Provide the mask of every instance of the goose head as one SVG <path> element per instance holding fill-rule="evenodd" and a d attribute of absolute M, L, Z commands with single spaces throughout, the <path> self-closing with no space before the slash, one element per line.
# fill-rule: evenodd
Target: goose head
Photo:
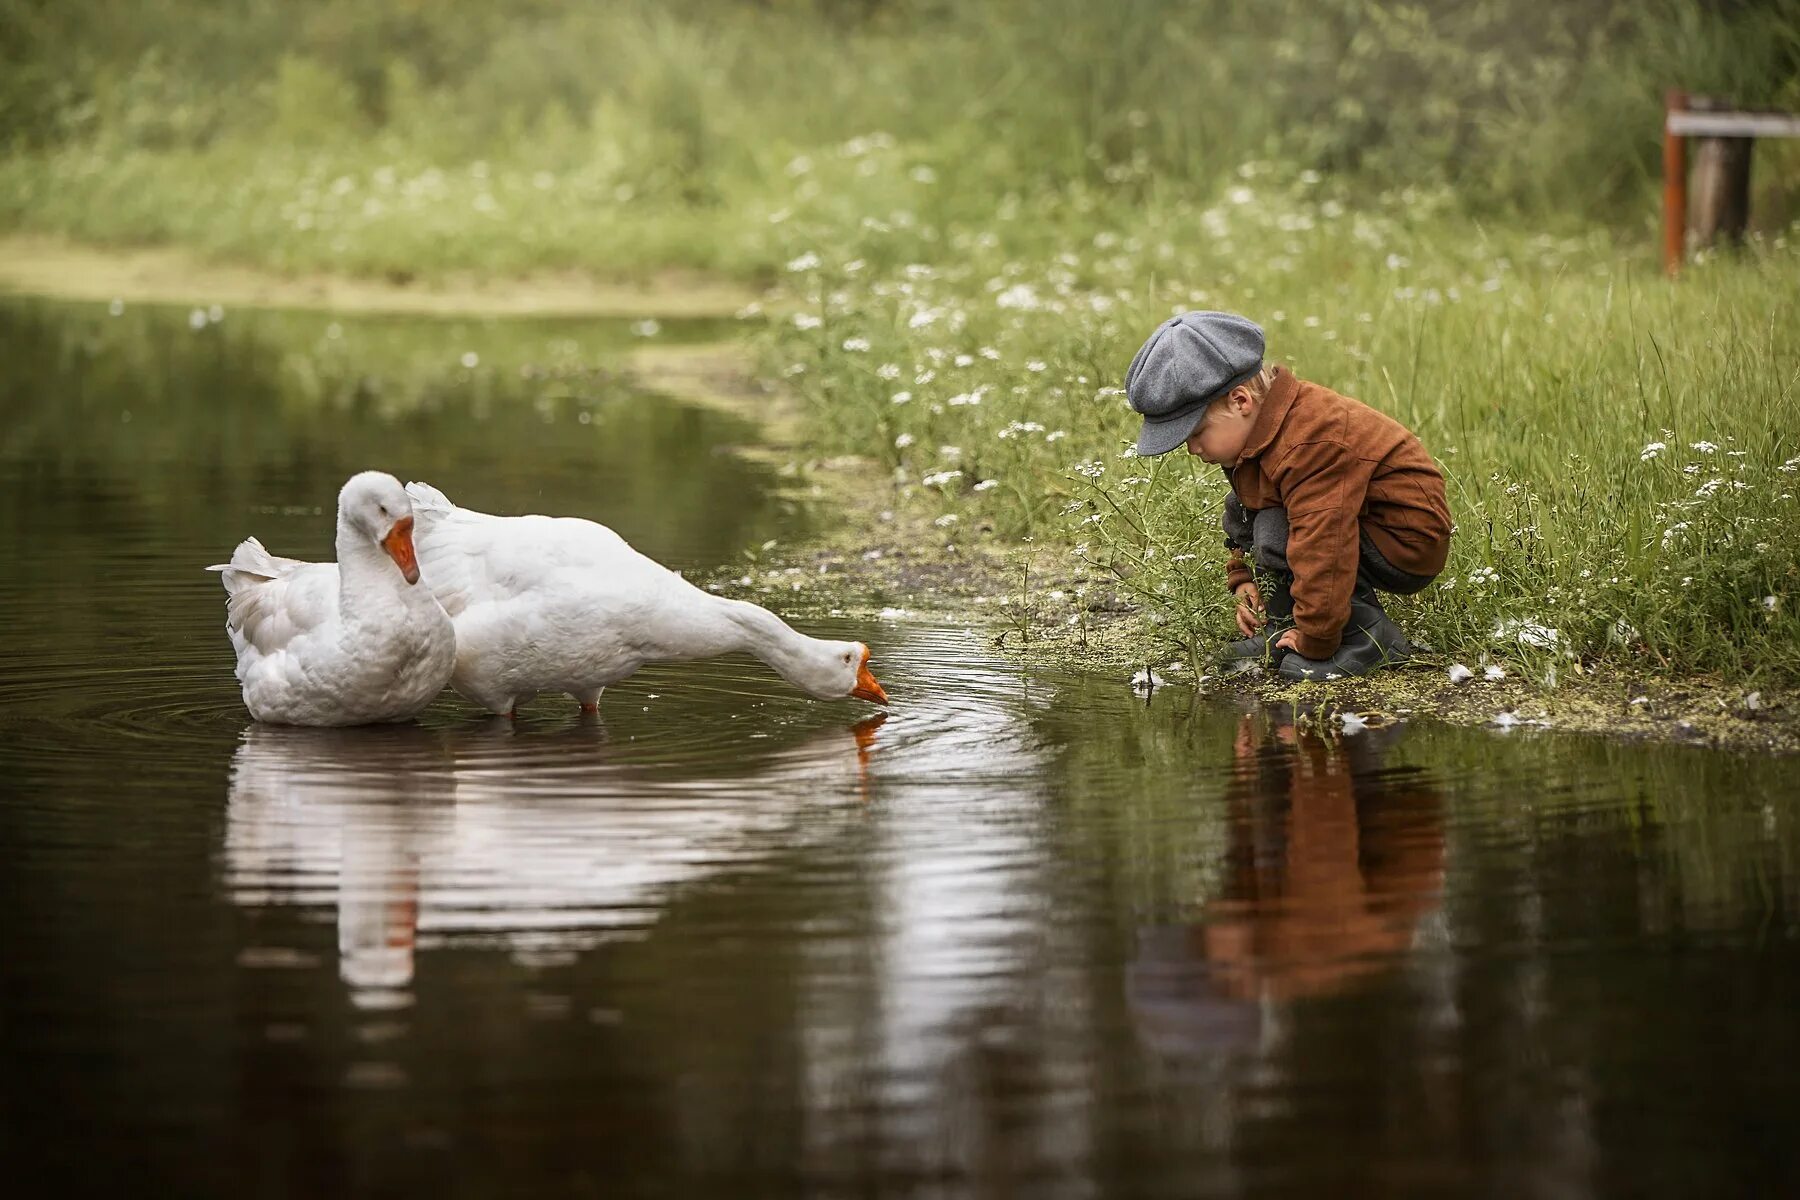
<path fill-rule="evenodd" d="M 411 501 L 397 478 L 383 472 L 367 471 L 351 477 L 341 489 L 338 505 L 340 529 L 361 534 L 393 560 L 408 584 L 416 584 L 420 574 L 412 538 L 414 519 Z"/>
<path fill-rule="evenodd" d="M 885 692 L 868 667 L 871 652 L 864 643 L 808 639 L 810 643 L 784 673 L 797 687 L 818 699 L 834 699 L 848 696 L 883 705 L 889 703 Z"/>

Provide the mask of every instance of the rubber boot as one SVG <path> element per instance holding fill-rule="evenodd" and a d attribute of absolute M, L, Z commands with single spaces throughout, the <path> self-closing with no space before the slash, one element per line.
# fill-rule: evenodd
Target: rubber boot
<path fill-rule="evenodd" d="M 1385 666 L 1397 665 L 1411 657 L 1412 646 L 1400 629 L 1388 618 L 1372 586 L 1359 585 L 1351 598 L 1350 615 L 1338 650 L 1325 660 L 1309 659 L 1296 652 L 1288 654 L 1279 665 L 1279 675 L 1289 680 L 1324 680 L 1364 675 Z"/>
<path fill-rule="evenodd" d="M 1219 660 L 1227 666 L 1245 662 L 1268 662 L 1271 656 L 1270 641 L 1292 626 L 1293 600 L 1291 590 L 1292 575 L 1266 573 L 1257 581 L 1264 603 L 1265 625 L 1253 635 L 1230 642 L 1220 651 Z M 1275 653 L 1286 655 L 1286 650 Z"/>

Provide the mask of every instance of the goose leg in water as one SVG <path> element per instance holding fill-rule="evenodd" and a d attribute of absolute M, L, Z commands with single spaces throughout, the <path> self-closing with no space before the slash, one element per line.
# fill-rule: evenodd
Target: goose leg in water
<path fill-rule="evenodd" d="M 598 704 L 604 688 L 595 688 L 590 690 L 574 691 L 570 693 L 579 703 L 581 712 L 595 715 L 598 711 Z"/>

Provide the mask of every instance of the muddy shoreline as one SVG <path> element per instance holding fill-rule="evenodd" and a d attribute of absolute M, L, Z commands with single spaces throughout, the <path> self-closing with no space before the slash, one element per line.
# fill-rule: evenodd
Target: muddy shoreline
<path fill-rule="evenodd" d="M 1609 664 L 1567 671 L 1552 690 L 1508 667 L 1506 678 L 1451 682 L 1448 659 L 1429 657 L 1370 677 L 1326 683 L 1281 684 L 1254 672 L 1222 677 L 1213 664 L 1189 664 L 1155 651 L 1150 616 L 1113 581 L 1093 578 L 1093 569 L 1056 546 L 1013 544 L 977 528 L 949 537 L 906 500 L 878 462 L 854 457 L 807 457 L 804 417 L 779 387 L 757 379 L 747 351 L 733 346 L 696 351 L 649 351 L 633 364 L 645 385 L 751 416 L 768 432 L 770 442 L 752 452 L 777 466 L 795 492 L 827 507 L 835 516 L 807 545 L 773 548 L 754 568 L 765 575 L 781 574 L 782 588 L 836 606 L 967 623 L 982 629 L 993 648 L 1024 663 L 1115 675 L 1123 688 L 1142 670 L 1156 673 L 1163 685 L 1283 704 L 1341 730 L 1345 713 L 1371 725 L 1416 716 L 1521 736 L 1546 729 L 1770 755 L 1800 753 L 1800 689 L 1740 683 L 1723 677 L 1679 676 Z M 727 588 L 744 576 L 742 565 L 721 568 L 713 582 Z"/>
<path fill-rule="evenodd" d="M 749 285 L 693 272 L 667 271 L 639 280 L 604 280 L 576 272 L 543 272 L 512 279 L 460 274 L 430 280 L 399 277 L 381 279 L 312 272 L 291 275 L 214 261 L 179 247 L 106 248 L 81 245 L 55 237 L 0 232 L 0 292 L 74 301 L 242 306 L 424 316 L 577 316 L 680 319 L 730 317 L 757 296 Z"/>

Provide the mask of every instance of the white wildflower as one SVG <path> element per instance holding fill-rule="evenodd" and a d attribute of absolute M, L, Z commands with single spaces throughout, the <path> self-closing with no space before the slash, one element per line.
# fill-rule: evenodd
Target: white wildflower
<path fill-rule="evenodd" d="M 1646 445 L 1640 452 L 1640 460 L 1646 462 L 1655 458 L 1667 449 L 1666 443 L 1659 441 L 1655 441 Z"/>
<path fill-rule="evenodd" d="M 962 471 L 955 469 L 951 469 L 927 474 L 920 479 L 921 484 L 928 487 L 940 487 L 962 476 Z"/>
<path fill-rule="evenodd" d="M 894 444 L 897 449 L 904 449 L 914 444 L 915 440 L 914 436 L 909 433 L 902 433 L 896 437 Z"/>
<path fill-rule="evenodd" d="M 1041 373 L 1047 369 L 1047 364 L 1042 360 L 1035 359 L 1027 361 L 1025 365 L 1027 370 L 1036 373 Z M 1800 462 L 1798 458 L 1795 462 Z"/>
<path fill-rule="evenodd" d="M 842 348 L 849 352 L 867 352 L 871 346 L 869 339 L 858 336 L 845 339 L 842 343 Z"/>
<path fill-rule="evenodd" d="M 479 364 L 479 355 L 473 351 L 468 351 L 461 355 L 460 362 L 463 367 L 467 369 L 475 369 Z"/>
<path fill-rule="evenodd" d="M 821 264 L 821 260 L 817 254 L 809 251 L 789 261 L 786 265 L 787 271 L 798 273 L 817 269 Z"/>
<path fill-rule="evenodd" d="M 893 394 L 891 398 L 891 403 L 897 405 L 902 405 L 911 401 L 913 397 L 913 392 L 903 390 Z"/>
<path fill-rule="evenodd" d="M 878 378 L 885 380 L 894 380 L 900 376 L 901 370 L 897 364 L 891 363 L 886 363 L 878 367 L 876 373 Z"/>
<path fill-rule="evenodd" d="M 998 481 L 990 478 L 982 480 L 973 485 L 974 492 L 983 492 L 991 490 L 998 486 Z"/>
<path fill-rule="evenodd" d="M 822 318 L 816 315 L 808 313 L 797 313 L 792 317 L 792 322 L 795 328 L 801 330 L 809 330 L 816 329 L 822 326 L 823 322 Z"/>
<path fill-rule="evenodd" d="M 933 524 L 940 528 L 947 528 L 956 523 L 961 518 L 956 514 L 952 513 L 942 515 L 934 520 Z"/>
<path fill-rule="evenodd" d="M 1702 440 L 1694 442 L 1690 444 L 1691 449 L 1703 453 L 1709 454 L 1714 452 L 1718 449 L 1717 445 L 1709 441 Z"/>
<path fill-rule="evenodd" d="M 1016 283 L 998 294 L 995 299 L 996 305 L 1001 308 L 1025 311 L 1034 311 L 1043 308 L 1043 301 L 1037 292 L 1031 285 L 1024 283 Z"/>

